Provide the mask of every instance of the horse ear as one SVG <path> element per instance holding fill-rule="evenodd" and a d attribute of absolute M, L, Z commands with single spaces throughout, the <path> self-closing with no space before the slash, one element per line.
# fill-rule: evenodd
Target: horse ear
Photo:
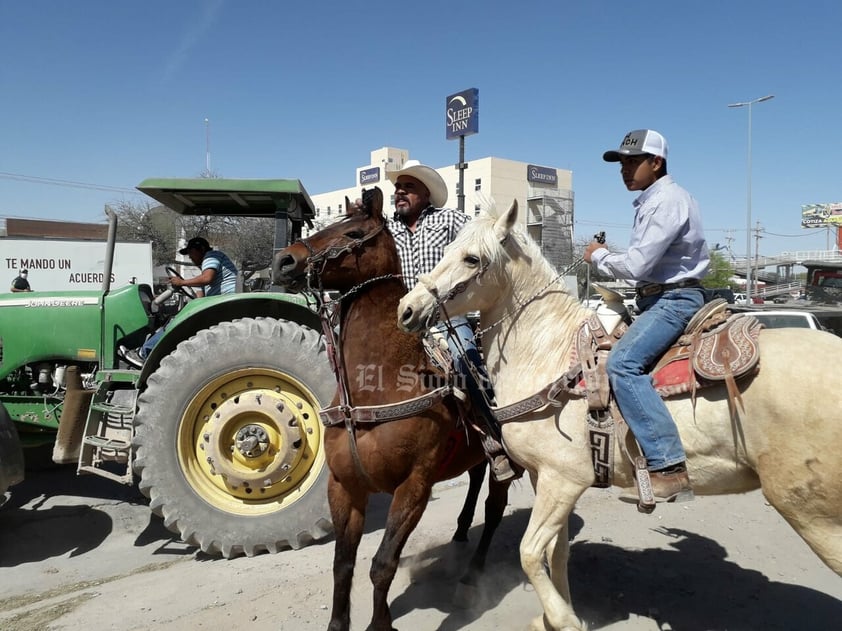
<path fill-rule="evenodd" d="M 383 211 L 383 201 L 384 199 L 382 190 L 378 187 L 375 187 L 363 190 L 363 201 L 365 209 L 368 215 L 373 218 L 382 219 Z"/>
<path fill-rule="evenodd" d="M 518 212 L 518 207 L 517 200 L 514 199 L 508 211 L 499 217 L 496 221 L 494 227 L 494 232 L 497 238 L 501 242 L 506 239 L 517 220 Z"/>
<path fill-rule="evenodd" d="M 362 201 L 358 198 L 353 204 L 347 196 L 345 196 L 345 203 L 346 215 L 349 216 L 353 214 L 362 208 Z"/>

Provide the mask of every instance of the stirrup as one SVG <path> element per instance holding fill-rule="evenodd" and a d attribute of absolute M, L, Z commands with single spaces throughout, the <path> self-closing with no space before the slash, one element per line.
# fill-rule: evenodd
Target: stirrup
<path fill-rule="evenodd" d="M 490 457 L 489 466 L 492 475 L 497 482 L 503 482 L 519 478 L 523 473 L 523 469 L 516 464 L 509 456 L 504 453 L 499 453 Z"/>
<path fill-rule="evenodd" d="M 646 458 L 642 456 L 635 457 L 635 474 L 639 496 L 639 500 L 637 504 L 637 508 L 640 513 L 650 514 L 655 510 L 656 503 L 647 464 Z"/>

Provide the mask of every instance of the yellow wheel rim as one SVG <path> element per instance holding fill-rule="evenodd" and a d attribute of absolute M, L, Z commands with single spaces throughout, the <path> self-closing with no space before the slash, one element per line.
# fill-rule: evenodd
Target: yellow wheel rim
<path fill-rule="evenodd" d="M 278 512 L 303 497 L 315 482 L 325 462 L 317 398 L 298 381 L 281 372 L 266 368 L 249 368 L 228 373 L 213 380 L 198 391 L 179 420 L 177 447 L 181 470 L 196 493 L 214 507 L 230 513 L 253 516 Z"/>

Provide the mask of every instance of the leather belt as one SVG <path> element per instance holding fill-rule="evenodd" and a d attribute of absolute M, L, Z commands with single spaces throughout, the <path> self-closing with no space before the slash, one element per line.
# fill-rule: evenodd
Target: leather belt
<path fill-rule="evenodd" d="M 635 290 L 637 298 L 643 298 L 657 295 L 669 290 L 681 288 L 688 288 L 701 287 L 701 281 L 698 279 L 689 279 L 679 282 L 663 284 L 651 283 L 636 287 Z"/>

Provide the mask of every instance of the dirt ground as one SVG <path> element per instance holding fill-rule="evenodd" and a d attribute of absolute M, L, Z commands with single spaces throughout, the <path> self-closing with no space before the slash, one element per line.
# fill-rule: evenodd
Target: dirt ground
<path fill-rule="evenodd" d="M 325 629 L 330 618 L 332 539 L 301 550 L 227 561 L 208 557 L 175 540 L 148 508 L 137 490 L 97 478 L 77 477 L 71 467 L 37 474 L 13 489 L 12 497 L 0 511 L 0 629 L 18 631 L 231 629 L 289 631 Z M 800 631 L 842 629 L 842 579 L 822 564 L 759 494 L 700 499 L 681 505 L 661 506 L 649 517 L 616 500 L 617 490 L 590 490 L 582 498 L 571 519 L 572 552 L 570 575 L 575 610 L 593 629 L 646 631 L 655 630 Z M 449 631 L 464 629 L 503 631 L 524 629 L 541 608 L 519 565 L 518 544 L 528 519 L 532 493 L 528 482 L 516 485 L 495 542 L 476 605 L 465 610 L 452 604 L 460 569 L 472 547 L 449 542 L 465 492 L 466 477 L 436 487 L 434 498 L 403 554 L 402 563 L 390 594 L 395 627 L 404 631 Z M 352 629 L 365 630 L 372 610 L 368 567 L 381 537 L 388 497 L 372 498 L 366 532 L 361 545 L 352 597 Z M 481 509 L 471 533 L 473 543 L 480 537 Z"/>

